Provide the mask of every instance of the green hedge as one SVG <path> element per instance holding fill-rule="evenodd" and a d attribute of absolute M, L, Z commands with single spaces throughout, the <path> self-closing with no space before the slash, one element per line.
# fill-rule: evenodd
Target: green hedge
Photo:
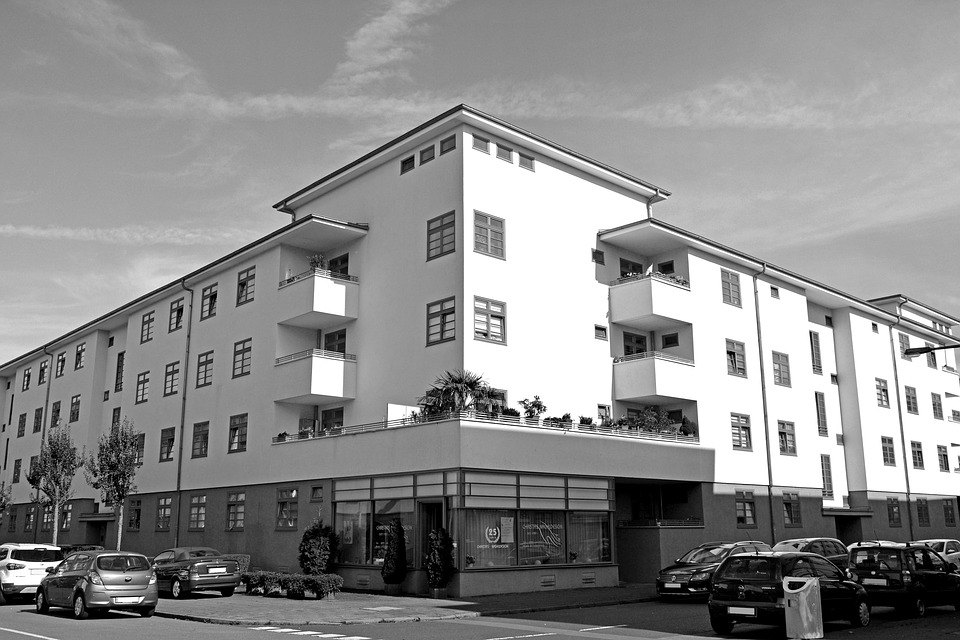
<path fill-rule="evenodd" d="M 247 595 L 281 596 L 284 591 L 287 598 L 300 599 L 305 597 L 306 592 L 311 592 L 319 599 L 339 592 L 343 585 L 343 578 L 335 574 L 310 575 L 264 571 L 255 571 L 241 574 L 241 583 L 245 585 Z"/>

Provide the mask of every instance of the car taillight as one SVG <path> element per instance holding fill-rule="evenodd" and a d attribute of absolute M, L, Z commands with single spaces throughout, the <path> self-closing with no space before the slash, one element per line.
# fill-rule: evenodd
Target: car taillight
<path fill-rule="evenodd" d="M 903 584 L 911 584 L 912 582 L 912 575 L 908 572 L 906 571 L 902 573 L 901 577 Z"/>
<path fill-rule="evenodd" d="M 89 582 L 96 585 L 103 586 L 102 580 L 98 573 L 94 572 L 90 572 L 87 576 Z"/>
<path fill-rule="evenodd" d="M 149 584 L 154 584 L 157 582 L 157 578 L 155 573 L 151 572 L 149 580 Z"/>
<path fill-rule="evenodd" d="M 14 570 L 25 569 L 27 565 L 16 563 L 11 562 L 6 564 L 6 569 L 9 570 Z"/>

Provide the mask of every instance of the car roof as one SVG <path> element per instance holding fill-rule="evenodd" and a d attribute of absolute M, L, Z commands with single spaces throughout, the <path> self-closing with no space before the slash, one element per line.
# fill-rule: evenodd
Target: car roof
<path fill-rule="evenodd" d="M 178 553 L 186 551 L 206 550 L 213 551 L 219 554 L 219 551 L 214 548 L 207 546 L 185 546 L 181 547 L 176 547 L 165 549 L 163 552 L 171 551 L 175 553 Z"/>
<path fill-rule="evenodd" d="M 62 547 L 41 543 L 2 543 L 0 547 L 16 549 L 39 549 L 60 550 Z"/>
<path fill-rule="evenodd" d="M 926 539 L 911 541 L 911 543 L 918 543 L 939 542 L 960 542 L 956 539 L 944 538 L 930 538 Z"/>

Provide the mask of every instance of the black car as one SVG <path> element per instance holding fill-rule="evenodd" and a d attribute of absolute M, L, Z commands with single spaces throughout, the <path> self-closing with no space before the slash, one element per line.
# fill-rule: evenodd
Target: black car
<path fill-rule="evenodd" d="M 851 549 L 849 557 L 850 568 L 854 578 L 869 592 L 871 604 L 896 607 L 906 613 L 919 617 L 925 615 L 927 606 L 951 605 L 960 611 L 960 575 L 956 574 L 957 566 L 947 561 L 939 554 L 925 545 L 890 543 L 871 546 L 862 546 Z"/>
<path fill-rule="evenodd" d="M 855 627 L 868 626 L 871 613 L 867 591 L 824 557 L 811 553 L 774 551 L 732 556 L 722 563 L 716 572 L 708 605 L 711 625 L 718 634 L 725 635 L 730 633 L 736 623 L 766 624 L 785 626 L 783 579 L 788 578 L 819 578 L 821 605 L 824 620 L 847 620 Z"/>
<path fill-rule="evenodd" d="M 226 558 L 217 550 L 207 547 L 179 547 L 163 551 L 154 558 L 153 563 L 157 578 L 159 590 L 169 592 L 172 598 L 179 599 L 192 592 L 204 590 L 217 590 L 225 597 L 232 596 L 240 582 L 240 574 L 238 563 L 234 560 Z"/>
<path fill-rule="evenodd" d="M 821 537 L 809 537 L 784 540 L 774 545 L 773 551 L 800 551 L 814 553 L 825 557 L 842 570 L 847 569 L 848 557 L 847 547 L 838 539 Z"/>
<path fill-rule="evenodd" d="M 662 598 L 675 596 L 688 597 L 708 597 L 713 576 L 716 569 L 728 556 L 740 553 L 754 553 L 758 551 L 770 551 L 770 546 L 760 541 L 721 541 L 705 543 L 689 551 L 675 561 L 675 563 L 660 570 L 656 583 L 657 594 Z"/>

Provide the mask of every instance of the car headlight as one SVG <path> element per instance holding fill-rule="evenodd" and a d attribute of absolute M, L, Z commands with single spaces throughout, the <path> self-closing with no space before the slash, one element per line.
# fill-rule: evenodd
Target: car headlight
<path fill-rule="evenodd" d="M 692 581 L 710 581 L 712 573 L 708 572 L 699 572 L 692 575 L 691 578 Z"/>

